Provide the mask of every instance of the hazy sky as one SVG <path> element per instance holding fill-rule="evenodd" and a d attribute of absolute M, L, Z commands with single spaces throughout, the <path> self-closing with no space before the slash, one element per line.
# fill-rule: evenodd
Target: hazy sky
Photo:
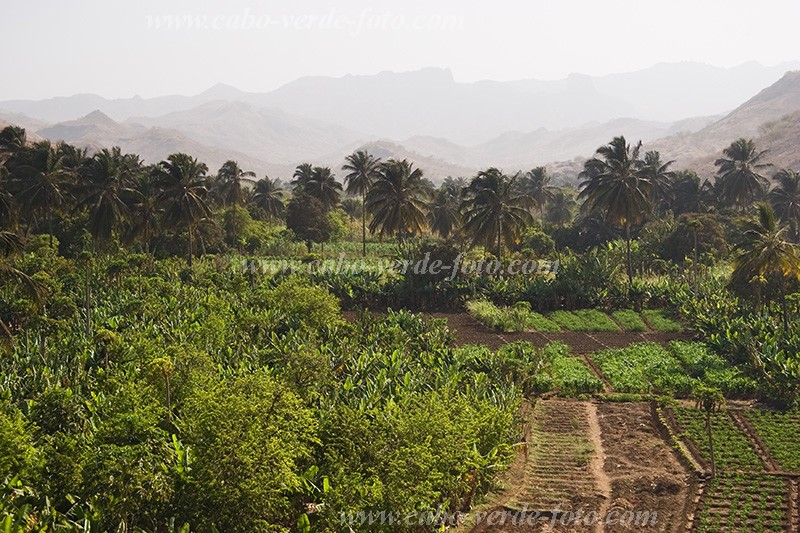
<path fill-rule="evenodd" d="M 450 67 L 457 81 L 561 78 L 574 71 L 594 75 L 636 70 L 659 62 L 696 61 L 729 67 L 753 60 L 769 65 L 800 58 L 796 25 L 800 19 L 800 0 L 487 0 L 321 1 L 232 1 L 0 0 L 0 33 L 5 44 L 1 59 L 0 99 L 39 98 L 84 92 L 113 97 L 195 94 L 220 81 L 250 91 L 268 91 L 304 75 L 372 74 L 383 70 L 404 71 L 429 66 Z"/>

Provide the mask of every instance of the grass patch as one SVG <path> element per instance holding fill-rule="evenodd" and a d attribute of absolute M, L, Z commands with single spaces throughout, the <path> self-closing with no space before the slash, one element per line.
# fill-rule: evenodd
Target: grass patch
<path fill-rule="evenodd" d="M 674 333 L 683 331 L 682 325 L 678 322 L 670 318 L 666 317 L 662 310 L 643 310 L 642 315 L 649 324 L 652 329 L 659 332 Z"/>
<path fill-rule="evenodd" d="M 634 332 L 643 332 L 649 330 L 646 324 L 642 319 L 639 314 L 634 311 L 629 309 L 613 311 L 612 316 L 622 327 L 625 331 Z"/>

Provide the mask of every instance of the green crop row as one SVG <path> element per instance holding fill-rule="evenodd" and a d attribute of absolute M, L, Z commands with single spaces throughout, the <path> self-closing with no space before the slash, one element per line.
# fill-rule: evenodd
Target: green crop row
<path fill-rule="evenodd" d="M 675 332 L 683 330 L 680 324 L 665 317 L 662 311 L 644 311 L 641 315 L 632 310 L 620 310 L 613 312 L 611 316 L 601 311 L 593 309 L 586 309 L 571 311 L 560 310 L 551 312 L 546 316 L 533 311 L 527 302 L 519 302 L 513 306 L 498 306 L 486 300 L 474 300 L 467 302 L 466 307 L 469 314 L 489 327 L 505 332 L 515 332 L 534 331 L 548 333 L 562 330 L 581 332 L 617 332 L 621 330 L 633 332 L 648 331 L 647 320 L 655 331 Z"/>
<path fill-rule="evenodd" d="M 786 481 L 774 476 L 733 475 L 724 473 L 717 476 L 709 485 L 703 507 L 698 516 L 697 533 L 716 533 L 722 531 L 745 531 L 754 533 L 779 532 L 785 531 L 787 519 L 784 503 L 788 489 Z"/>
<path fill-rule="evenodd" d="M 721 358 L 711 353 L 703 343 L 673 341 L 667 348 L 654 343 L 637 343 L 624 348 L 605 350 L 596 353 L 591 357 L 617 392 L 644 394 L 657 393 L 674 395 L 688 399 L 698 384 L 719 388 L 728 397 L 752 396 L 756 391 L 757 386 L 753 380 L 742 375 L 741 370 L 728 364 Z"/>
<path fill-rule="evenodd" d="M 755 409 L 749 409 L 744 412 L 747 419 L 751 422 L 775 459 L 784 471 L 795 472 L 800 472 L 800 445 L 797 444 L 800 437 L 800 419 L 797 414 L 772 412 Z"/>
<path fill-rule="evenodd" d="M 527 331 L 550 332 L 559 332 L 560 328 L 556 323 L 531 310 L 530 305 L 524 302 L 519 303 L 512 307 L 499 307 L 486 300 L 474 300 L 467 302 L 466 307 L 469 314 L 481 322 L 492 328 L 505 332 L 520 332 Z"/>
<path fill-rule="evenodd" d="M 661 310 L 642 310 L 642 315 L 649 324 L 652 329 L 659 332 L 665 332 L 672 333 L 681 332 L 683 328 L 680 323 L 665 316 L 664 312 Z"/>
<path fill-rule="evenodd" d="M 560 310 L 549 313 L 549 318 L 564 329 L 571 331 L 596 332 L 616 332 L 620 331 L 619 327 L 605 314 L 599 311 L 591 309 L 583 309 L 585 310 L 567 311 Z"/>
<path fill-rule="evenodd" d="M 614 311 L 611 316 L 620 324 L 625 331 L 638 332 L 643 332 L 649 329 L 639 314 L 632 310 L 628 309 Z"/>
<path fill-rule="evenodd" d="M 722 411 L 711 414 L 711 427 L 717 468 L 721 471 L 763 471 L 763 465 L 753 449 L 747 438 L 735 425 L 727 411 Z M 677 422 L 687 437 L 695 443 L 705 461 L 710 465 L 710 455 L 707 435 L 705 427 L 706 421 L 706 414 L 698 409 L 678 407 L 674 409 Z"/>

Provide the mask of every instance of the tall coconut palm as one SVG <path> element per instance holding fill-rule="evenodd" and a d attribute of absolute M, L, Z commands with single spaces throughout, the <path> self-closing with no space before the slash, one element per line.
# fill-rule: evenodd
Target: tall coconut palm
<path fill-rule="evenodd" d="M 779 218 L 790 226 L 793 239 L 796 243 L 800 238 L 800 173 L 790 169 L 783 169 L 775 174 L 774 179 L 779 183 L 769 194 L 769 200 Z"/>
<path fill-rule="evenodd" d="M 194 233 L 199 223 L 204 219 L 211 217 L 211 211 L 205 200 L 207 193 L 206 180 L 207 166 L 187 154 L 177 153 L 170 156 L 159 164 L 158 174 L 158 183 L 161 190 L 158 198 L 164 210 L 164 222 L 169 225 L 186 228 L 188 232 L 187 258 L 189 266 L 192 266 Z"/>
<path fill-rule="evenodd" d="M 581 191 L 578 197 L 584 200 L 582 211 L 600 217 L 607 223 L 623 229 L 626 241 L 627 271 L 629 282 L 633 280 L 633 270 L 631 248 L 631 230 L 633 226 L 643 223 L 648 214 L 653 211 L 654 187 L 649 178 L 641 173 L 642 162 L 639 158 L 641 141 L 632 148 L 622 136 L 613 138 L 611 143 L 597 149 L 595 158 L 588 160 L 581 175 L 585 179 L 580 185 Z"/>
<path fill-rule="evenodd" d="M 495 256 L 501 259 L 503 242 L 510 244 L 531 221 L 531 216 L 528 210 L 531 200 L 526 194 L 520 192 L 516 184 L 519 175 L 509 177 L 496 168 L 490 168 L 480 172 L 470 182 L 464 192 L 464 199 L 462 203 L 462 209 L 464 216 L 464 232 L 471 237 L 473 244 L 481 244 L 489 248 L 495 245 Z"/>
<path fill-rule="evenodd" d="M 755 278 L 777 279 L 783 318 L 784 329 L 788 331 L 789 321 L 786 300 L 786 278 L 800 278 L 800 252 L 797 246 L 785 240 L 789 228 L 779 226 L 771 206 L 763 203 L 757 205 L 757 219 L 747 225 L 735 248 L 739 253 L 736 258 L 732 277 L 733 283 L 746 284 Z"/>
<path fill-rule="evenodd" d="M 524 174 L 519 181 L 519 187 L 521 192 L 529 197 L 533 205 L 538 209 L 539 213 L 540 223 L 544 226 L 544 209 L 546 205 L 554 199 L 555 188 L 550 186 L 551 178 L 547 171 L 546 167 L 541 166 L 532 169 Z"/>
<path fill-rule="evenodd" d="M 130 203 L 130 222 L 123 236 L 123 242 L 128 245 L 136 241 L 141 241 L 146 253 L 150 253 L 152 239 L 160 233 L 162 208 L 159 199 L 158 174 L 156 168 L 151 168 L 149 172 L 144 172 L 135 178 L 131 186 L 133 192 Z"/>
<path fill-rule="evenodd" d="M 25 129 L 12 125 L 10 125 L 0 130 L 0 165 L 24 148 L 27 144 L 27 138 Z"/>
<path fill-rule="evenodd" d="M 391 159 L 379 165 L 379 175 L 368 192 L 365 205 L 367 210 L 373 217 L 369 225 L 370 232 L 382 235 L 396 235 L 402 242 L 403 234 L 420 232 L 425 225 L 426 219 L 428 188 L 422 177 L 422 170 L 414 168 L 407 160 L 397 160 Z"/>
<path fill-rule="evenodd" d="M 122 225 L 129 215 L 128 202 L 132 199 L 134 192 L 131 186 L 135 174 L 141 171 L 141 162 L 135 154 L 122 154 L 120 147 L 115 147 L 111 150 L 103 149 L 85 162 L 79 171 L 80 179 L 78 186 L 79 207 L 87 207 L 89 218 L 89 230 L 93 237 L 101 242 L 109 240 L 114 229 Z"/>
<path fill-rule="evenodd" d="M 335 176 L 329 167 L 311 167 L 310 164 L 305 163 L 298 166 L 294 174 L 294 180 L 292 184 L 296 193 L 309 195 L 321 201 L 327 210 L 331 210 L 338 205 L 342 189 L 342 185 L 336 180 Z"/>
<path fill-rule="evenodd" d="M 51 249 L 53 246 L 53 219 L 56 210 L 65 204 L 68 187 L 73 180 L 76 173 L 75 161 L 72 154 L 65 153 L 60 146 L 54 146 L 48 141 L 40 141 L 27 150 L 19 164 L 13 168 L 15 185 L 18 191 L 17 196 L 19 200 L 23 205 L 34 217 L 38 216 L 45 219 L 48 228 L 49 242 Z"/>
<path fill-rule="evenodd" d="M 363 207 L 366 203 L 366 196 L 372 184 L 379 177 L 379 170 L 380 158 L 374 157 L 364 150 L 360 150 L 346 157 L 346 162 L 341 169 L 348 172 L 344 180 L 347 193 L 361 196 L 362 202 L 361 216 L 362 218 L 362 255 L 366 257 L 366 209 Z"/>
<path fill-rule="evenodd" d="M 673 181 L 675 178 L 675 172 L 668 170 L 675 160 L 671 160 L 666 162 L 662 161 L 659 151 L 646 151 L 639 173 L 652 184 L 654 207 L 663 212 L 667 210 L 672 203 L 673 199 Z"/>
<path fill-rule="evenodd" d="M 460 224 L 460 214 L 461 190 L 450 187 L 445 183 L 435 192 L 428 212 L 428 223 L 432 231 L 445 239 L 451 236 L 458 228 Z"/>
<path fill-rule="evenodd" d="M 724 157 L 716 160 L 717 171 L 722 203 L 726 206 L 738 206 L 741 210 L 752 201 L 761 197 L 767 189 L 768 181 L 758 172 L 773 166 L 762 161 L 768 150 L 757 151 L 754 141 L 740 138 L 722 151 Z"/>
<path fill-rule="evenodd" d="M 546 219 L 550 222 L 559 226 L 564 226 L 573 220 L 576 204 L 575 195 L 575 191 L 571 189 L 560 189 L 555 192 L 547 210 Z"/>
<path fill-rule="evenodd" d="M 236 161 L 228 160 L 222 165 L 217 174 L 217 178 L 219 181 L 219 195 L 224 206 L 242 206 L 246 197 L 245 188 L 245 184 L 250 183 L 254 183 L 256 174 L 251 171 L 243 171 Z"/>
<path fill-rule="evenodd" d="M 4 166 L 0 166 L 0 229 L 6 228 L 11 230 L 16 224 L 17 212 L 16 207 L 11 189 L 11 185 L 8 171 Z"/>
<path fill-rule="evenodd" d="M 713 204 L 713 196 L 711 192 L 712 186 L 708 180 L 703 180 L 693 171 L 677 171 L 672 183 L 672 199 L 671 208 L 675 216 L 686 213 L 702 213 L 707 211 L 709 206 Z"/>
<path fill-rule="evenodd" d="M 284 211 L 283 196 L 284 192 L 281 187 L 278 179 L 270 179 L 267 175 L 265 178 L 256 182 L 255 186 L 250 195 L 248 201 L 257 207 L 265 211 L 270 219 L 278 219 L 282 217 Z"/>

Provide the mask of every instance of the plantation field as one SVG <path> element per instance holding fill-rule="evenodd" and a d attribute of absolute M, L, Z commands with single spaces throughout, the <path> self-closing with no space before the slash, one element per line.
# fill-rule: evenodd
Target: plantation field
<path fill-rule="evenodd" d="M 558 310 L 543 314 L 531 310 L 530 305 L 526 302 L 520 302 L 510 307 L 498 306 L 486 300 L 473 300 L 466 303 L 466 308 L 469 314 L 490 328 L 506 333 L 519 332 L 530 332 L 551 333 L 563 331 L 582 332 L 645 332 L 678 333 L 684 330 L 681 324 L 669 318 L 660 310 L 645 310 L 641 314 L 629 309 L 614 311 L 611 315 L 595 309 Z"/>

